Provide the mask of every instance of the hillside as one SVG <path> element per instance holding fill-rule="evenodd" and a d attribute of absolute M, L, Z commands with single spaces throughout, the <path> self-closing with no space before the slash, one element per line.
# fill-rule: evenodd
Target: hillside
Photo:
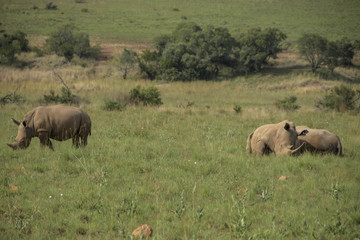
<path fill-rule="evenodd" d="M 332 0 L 311 1 L 307 0 L 290 0 L 285 2 L 281 0 L 252 1 L 242 0 L 225 0 L 221 1 L 201 0 L 182 1 L 170 0 L 158 0 L 149 2 L 145 0 L 127 0 L 123 1 L 111 0 L 98 1 L 92 0 L 61 0 L 53 1 L 53 5 L 57 6 L 57 10 L 49 10 L 45 9 L 47 2 L 36 0 L 29 1 L 25 0 L 16 0 L 12 1 L 0 1 L 1 27 L 8 31 L 19 30 L 33 36 L 48 35 L 58 27 L 70 23 L 75 25 L 84 32 L 88 33 L 93 41 L 145 42 L 151 42 L 154 37 L 163 34 L 169 34 L 177 24 L 183 21 L 190 21 L 202 25 L 226 26 L 235 37 L 251 28 L 258 27 L 264 28 L 271 27 L 276 27 L 288 35 L 288 42 L 293 43 L 304 33 L 317 33 L 335 41 L 340 37 L 347 37 L 352 40 L 360 39 L 360 6 L 357 0 L 348 0 L 344 1 Z"/>

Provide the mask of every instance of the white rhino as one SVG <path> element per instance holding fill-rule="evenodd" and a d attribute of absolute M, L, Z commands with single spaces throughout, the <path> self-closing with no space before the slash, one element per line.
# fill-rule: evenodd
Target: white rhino
<path fill-rule="evenodd" d="M 56 105 L 54 106 L 40 106 L 29 112 L 25 116 L 22 122 L 12 119 L 15 124 L 18 125 L 18 133 L 16 139 L 12 144 L 8 144 L 8 146 L 14 149 L 23 148 L 27 148 L 30 144 L 32 137 L 39 137 L 41 146 L 47 146 L 54 151 L 50 138 L 59 141 L 63 141 L 72 138 L 74 147 L 85 146 L 87 145 L 87 139 L 88 135 L 91 135 L 91 121 L 89 115 L 79 108 L 65 105 Z M 79 139 L 79 138 L 81 138 L 81 145 Z"/>
<path fill-rule="evenodd" d="M 290 154 L 290 155 L 299 153 L 303 150 L 304 144 L 301 145 L 295 148 L 297 141 L 298 135 L 302 135 L 306 134 L 306 130 L 298 134 L 295 127 L 295 123 L 285 120 L 281 122 L 276 124 L 268 124 L 261 126 L 248 136 L 246 149 L 247 153 L 255 152 L 259 156 L 273 152 L 278 156 Z"/>
<path fill-rule="evenodd" d="M 306 126 L 301 126 L 297 127 L 297 132 L 300 132 L 306 130 L 309 132 L 304 136 L 299 136 L 298 139 L 297 145 L 299 146 L 304 143 L 305 143 L 305 149 L 311 152 L 330 153 L 336 154 L 340 156 L 341 154 L 342 156 L 342 145 L 340 140 L 338 136 L 324 129 L 312 129 Z"/>

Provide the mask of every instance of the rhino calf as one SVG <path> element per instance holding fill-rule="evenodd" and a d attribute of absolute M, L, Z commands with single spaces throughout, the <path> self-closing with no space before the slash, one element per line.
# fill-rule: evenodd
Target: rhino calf
<path fill-rule="evenodd" d="M 297 141 L 298 135 L 303 135 L 308 132 L 305 130 L 299 134 L 297 132 L 294 123 L 286 120 L 276 124 L 268 124 L 261 126 L 248 136 L 246 150 L 249 153 L 255 152 L 259 156 L 273 152 L 278 156 L 290 154 L 290 155 L 299 153 L 303 150 L 304 144 L 301 145 L 295 148 Z"/>
<path fill-rule="evenodd" d="M 47 146 L 51 149 L 54 150 L 50 139 L 54 139 L 58 141 L 63 141 L 72 138 L 73 146 L 78 147 L 87 145 L 87 139 L 88 135 L 91 135 L 91 121 L 89 115 L 79 108 L 65 105 L 57 105 L 53 106 L 40 106 L 29 112 L 25 116 L 22 122 L 12 119 L 15 124 L 18 125 L 18 133 L 16 139 L 12 144 L 8 144 L 8 146 L 14 149 L 22 148 L 23 149 L 29 147 L 32 137 L 39 137 L 41 146 Z M 80 142 L 80 137 L 81 139 L 81 145 Z"/>
<path fill-rule="evenodd" d="M 301 126 L 297 127 L 297 129 L 298 133 L 299 132 L 306 130 L 309 132 L 304 136 L 299 136 L 297 144 L 298 145 L 305 143 L 305 149 L 311 152 L 330 153 L 336 154 L 340 156 L 342 155 L 342 145 L 340 140 L 338 136 L 324 129 L 312 129 L 306 126 Z"/>

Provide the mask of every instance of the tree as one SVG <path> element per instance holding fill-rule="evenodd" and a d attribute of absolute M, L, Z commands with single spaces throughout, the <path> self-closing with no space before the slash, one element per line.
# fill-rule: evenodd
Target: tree
<path fill-rule="evenodd" d="M 129 70 L 133 69 L 136 63 L 136 52 L 132 50 L 129 50 L 125 48 L 119 58 L 118 61 L 120 67 L 119 68 L 123 73 L 123 79 L 126 79 L 128 74 Z"/>
<path fill-rule="evenodd" d="M 96 58 L 100 52 L 100 48 L 97 46 L 91 48 L 88 34 L 83 33 L 79 32 L 75 32 L 75 28 L 74 25 L 69 24 L 59 28 L 55 33 L 54 31 L 46 41 L 46 43 L 50 50 L 56 53 L 57 55 L 65 57 L 67 61 L 71 61 L 74 55 L 75 54 L 83 58 Z"/>
<path fill-rule="evenodd" d="M 148 50 L 139 55 L 137 59 L 141 72 L 145 73 L 150 79 L 163 79 L 169 81 L 191 81 L 197 79 L 207 80 L 216 77 L 226 69 L 238 70 L 238 72 L 253 72 L 261 70 L 268 62 L 270 58 L 276 58 L 277 54 L 282 51 L 281 42 L 286 39 L 286 35 L 276 28 L 269 28 L 264 30 L 258 29 L 253 29 L 244 35 L 237 41 L 233 38 L 227 29 L 222 27 L 207 26 L 203 28 L 195 23 L 189 22 L 185 22 L 178 25 L 170 35 L 165 35 L 155 38 L 155 51 Z"/>
<path fill-rule="evenodd" d="M 238 55 L 239 67 L 240 72 L 255 72 L 259 71 L 266 65 L 267 65 L 270 58 L 277 58 L 277 54 L 283 50 L 281 46 L 282 41 L 287 38 L 285 34 L 276 28 L 269 28 L 262 30 L 259 28 L 255 28 L 250 30 L 245 34 L 241 35 L 238 41 L 239 47 L 237 54 Z"/>
<path fill-rule="evenodd" d="M 235 41 L 226 28 L 216 28 L 212 26 L 208 26 L 203 29 L 195 23 L 181 23 L 176 28 L 172 34 L 168 36 L 164 35 L 154 40 L 158 55 L 158 77 L 168 80 L 182 80 L 182 81 L 198 79 L 208 79 L 219 74 L 221 67 L 228 66 L 232 58 L 232 51 Z"/>
<path fill-rule="evenodd" d="M 355 90 L 350 87 L 348 87 L 344 85 L 339 85 L 341 86 L 336 86 L 332 88 L 330 94 L 324 96 L 323 103 L 325 107 L 330 109 L 334 109 L 340 112 L 342 112 L 348 110 L 352 110 L 356 108 L 356 104 L 355 104 L 360 98 L 360 90 Z"/>
<path fill-rule="evenodd" d="M 327 66 L 330 71 L 334 71 L 335 67 L 340 66 L 351 66 L 354 53 L 356 46 L 356 41 L 354 44 L 346 38 L 336 41 L 329 41 L 325 38 L 319 35 L 315 34 L 304 34 L 298 41 L 298 47 L 300 54 L 304 56 L 308 61 L 311 65 L 312 71 L 314 72 L 323 65 Z"/>
<path fill-rule="evenodd" d="M 138 65 L 140 69 L 141 74 L 142 73 L 151 80 L 154 80 L 156 77 L 158 73 L 158 65 L 159 60 L 158 53 L 155 51 L 151 51 L 148 49 L 147 49 L 142 52 L 142 53 L 138 55 L 136 59 L 137 59 Z"/>
<path fill-rule="evenodd" d="M 346 38 L 342 38 L 341 40 L 336 41 L 338 58 L 339 63 L 338 61 L 339 66 L 351 66 L 352 64 L 352 60 L 355 54 L 355 42 L 353 45 L 350 40 Z"/>
<path fill-rule="evenodd" d="M 298 49 L 300 54 L 305 57 L 308 62 L 310 63 L 312 71 L 314 72 L 324 63 L 327 49 L 328 40 L 325 38 L 317 34 L 304 34 L 298 41 Z"/>
<path fill-rule="evenodd" d="M 16 59 L 16 54 L 20 54 L 23 51 L 27 51 L 29 50 L 28 41 L 26 38 L 26 34 L 20 31 L 18 31 L 13 34 L 8 34 L 4 31 L 3 31 L 0 36 L 0 63 L 3 64 L 9 64 L 13 63 Z"/>

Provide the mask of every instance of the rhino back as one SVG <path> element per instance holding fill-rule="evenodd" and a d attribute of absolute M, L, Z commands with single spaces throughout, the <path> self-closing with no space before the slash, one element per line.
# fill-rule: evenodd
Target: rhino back
<path fill-rule="evenodd" d="M 309 132 L 304 136 L 299 136 L 298 139 L 304 141 L 309 144 L 313 147 L 318 150 L 327 151 L 325 150 L 337 149 L 339 138 L 334 134 L 324 129 L 316 129 L 306 128 Z M 303 129 L 299 127 L 298 132 L 302 131 Z"/>

